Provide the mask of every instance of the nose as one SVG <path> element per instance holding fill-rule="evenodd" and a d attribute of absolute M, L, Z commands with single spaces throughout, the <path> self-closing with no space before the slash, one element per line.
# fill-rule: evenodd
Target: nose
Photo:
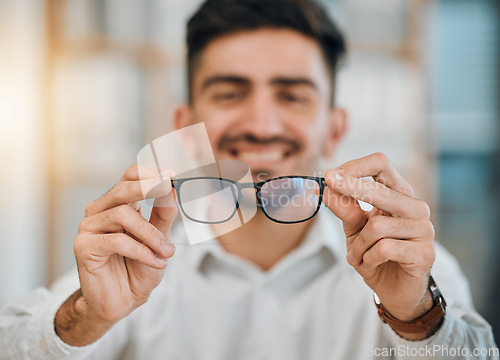
<path fill-rule="evenodd" d="M 248 106 L 245 110 L 242 126 L 246 132 L 251 134 L 258 138 L 270 138 L 276 136 L 282 135 L 283 129 L 283 124 L 278 111 L 277 104 L 273 101 L 272 92 L 266 89 L 255 91 L 248 104 Z"/>

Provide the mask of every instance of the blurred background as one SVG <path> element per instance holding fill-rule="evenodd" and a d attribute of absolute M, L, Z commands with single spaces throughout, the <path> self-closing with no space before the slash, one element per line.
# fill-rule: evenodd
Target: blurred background
<path fill-rule="evenodd" d="M 184 34 L 186 19 L 201 4 L 198 0 L 0 0 L 0 197 L 0 305 L 8 299 L 46 285 L 75 266 L 72 244 L 87 204 L 100 196 L 117 182 L 126 168 L 135 163 L 137 153 L 144 144 L 170 131 L 173 108 L 185 99 Z M 331 166 L 378 151 L 386 153 L 398 169 L 416 188 L 417 196 L 431 204 L 437 237 L 459 260 L 470 282 L 476 308 L 493 324 L 496 338 L 500 340 L 500 275 L 499 188 L 495 185 L 500 173 L 499 143 L 500 100 L 500 3 L 494 0 L 323 0 L 347 36 L 350 50 L 337 83 L 338 104 L 347 108 L 351 122 L 349 135 Z"/>

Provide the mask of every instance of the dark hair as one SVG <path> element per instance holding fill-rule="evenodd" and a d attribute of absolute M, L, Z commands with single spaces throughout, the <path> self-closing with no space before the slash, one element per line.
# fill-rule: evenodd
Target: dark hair
<path fill-rule="evenodd" d="M 332 93 L 336 73 L 339 63 L 346 50 L 346 46 L 343 36 L 333 21 L 328 17 L 325 9 L 314 0 L 206 0 L 188 22 L 187 29 L 188 63 L 188 95 L 190 104 L 192 100 L 193 77 L 201 52 L 211 41 L 220 36 L 247 30 L 253 30 L 264 27 L 281 28 L 289 28 L 297 31 L 316 40 L 321 47 L 332 79 Z"/>

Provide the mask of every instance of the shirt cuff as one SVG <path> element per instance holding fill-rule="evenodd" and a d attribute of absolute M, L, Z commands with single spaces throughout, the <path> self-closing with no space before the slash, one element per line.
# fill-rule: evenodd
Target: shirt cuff
<path fill-rule="evenodd" d="M 98 346 L 102 338 L 89 345 L 80 347 L 70 346 L 61 340 L 55 331 L 54 324 L 55 315 L 65 299 L 56 299 L 56 301 L 48 301 L 47 304 L 40 308 L 38 310 L 30 320 L 27 327 L 27 349 L 31 349 L 30 358 L 37 359 L 71 359 L 73 360 L 87 358 L 93 350 Z"/>

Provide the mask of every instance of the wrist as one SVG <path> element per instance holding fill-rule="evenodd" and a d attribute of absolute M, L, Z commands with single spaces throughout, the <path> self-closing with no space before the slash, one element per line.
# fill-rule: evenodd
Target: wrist
<path fill-rule="evenodd" d="M 428 289 L 422 300 L 413 312 L 415 316 L 409 319 L 402 319 L 391 313 L 384 307 L 376 293 L 374 293 L 374 300 L 377 307 L 379 316 L 382 321 L 390 326 L 400 336 L 409 340 L 422 340 L 434 334 L 439 329 L 443 322 L 446 311 L 446 302 L 432 276 L 430 275 Z"/>
<path fill-rule="evenodd" d="M 83 346 L 88 345 L 96 341 L 110 329 L 114 323 L 101 320 L 93 314 L 85 300 L 80 288 L 66 300 L 61 306 L 57 312 L 54 319 L 54 328 L 55 332 L 63 342 L 71 346 Z"/>
<path fill-rule="evenodd" d="M 417 304 L 412 308 L 406 307 L 402 309 L 397 310 L 388 306 L 384 308 L 388 311 L 394 318 L 404 322 L 413 321 L 427 313 L 427 312 L 433 308 L 434 304 L 432 296 L 428 288 L 426 288 L 424 294 Z"/>

